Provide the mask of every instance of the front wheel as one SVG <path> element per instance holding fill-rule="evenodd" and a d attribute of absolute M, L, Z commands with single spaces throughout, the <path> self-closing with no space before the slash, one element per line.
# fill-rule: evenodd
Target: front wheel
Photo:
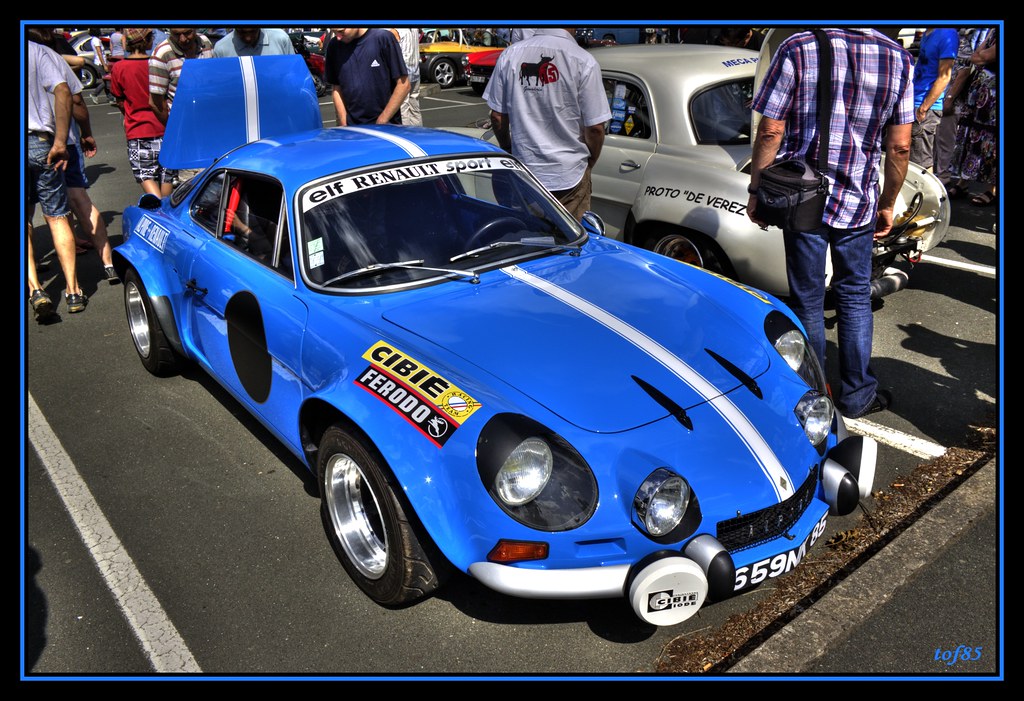
<path fill-rule="evenodd" d="M 167 376 L 177 371 L 180 366 L 180 359 L 168 341 L 153 308 L 147 292 L 136 270 L 130 267 L 125 276 L 124 292 L 125 306 L 130 333 L 138 355 L 144 367 L 151 373 L 157 376 Z"/>
<path fill-rule="evenodd" d="M 408 514 L 399 495 L 400 491 L 384 467 L 382 457 L 363 440 L 349 433 L 339 426 L 331 426 L 325 433 L 320 443 L 318 458 L 318 473 L 321 496 L 321 516 L 331 544 L 349 575 L 364 592 L 377 603 L 386 606 L 399 606 L 424 598 L 439 588 L 442 582 L 444 562 L 427 535 L 420 537 L 422 530 Z"/>

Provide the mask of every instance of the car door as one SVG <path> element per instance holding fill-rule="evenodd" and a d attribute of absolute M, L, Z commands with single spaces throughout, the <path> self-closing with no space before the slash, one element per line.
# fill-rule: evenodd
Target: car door
<path fill-rule="evenodd" d="M 607 233 L 615 238 L 619 237 L 642 184 L 646 165 L 656 150 L 656 125 L 654 125 L 649 96 L 644 85 L 633 76 L 604 72 L 603 79 L 613 117 L 606 126 L 606 135 L 601 154 L 592 172 L 593 189 L 592 208 L 604 221 Z"/>
<path fill-rule="evenodd" d="M 188 274 L 186 304 L 192 340 L 201 363 L 240 401 L 248 405 L 283 441 L 298 447 L 296 408 L 305 391 L 300 380 L 299 356 L 308 307 L 297 296 L 290 238 L 282 187 L 274 180 L 247 174 L 222 171 L 209 179 L 194 201 L 191 215 L 210 235 L 194 259 Z"/>

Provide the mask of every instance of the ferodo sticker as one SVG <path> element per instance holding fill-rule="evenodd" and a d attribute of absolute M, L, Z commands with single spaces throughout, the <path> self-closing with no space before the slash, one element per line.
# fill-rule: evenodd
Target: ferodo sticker
<path fill-rule="evenodd" d="M 162 226 L 148 216 L 143 216 L 136 224 L 133 229 L 132 233 L 140 236 L 149 244 L 163 254 L 169 233 L 168 229 Z"/>
<path fill-rule="evenodd" d="M 305 213 L 319 205 L 346 194 L 366 189 L 395 183 L 466 172 L 486 170 L 524 170 L 517 162 L 507 157 L 485 157 L 451 159 L 386 168 L 364 172 L 351 176 L 338 178 L 321 184 L 303 193 L 301 210 Z"/>
<path fill-rule="evenodd" d="M 760 583 L 769 578 L 777 577 L 794 569 L 802 560 L 810 548 L 825 531 L 828 514 L 827 511 L 815 525 L 811 532 L 799 546 L 790 550 L 745 566 L 736 569 L 734 591 L 738 591 Z"/>
<path fill-rule="evenodd" d="M 468 394 L 426 366 L 390 345 L 382 341 L 370 347 L 362 356 L 371 364 L 356 377 L 355 383 L 388 405 L 438 447 L 442 447 L 450 437 L 481 405 Z"/>

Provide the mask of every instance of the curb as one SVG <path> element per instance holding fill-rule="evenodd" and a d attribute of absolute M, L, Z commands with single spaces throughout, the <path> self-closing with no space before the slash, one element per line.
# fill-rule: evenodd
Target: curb
<path fill-rule="evenodd" d="M 930 563 L 941 550 L 954 540 L 980 516 L 996 508 L 996 460 L 992 459 L 960 486 L 836 587 L 752 652 L 727 670 L 727 674 L 763 674 L 796 673 L 806 670 L 832 646 L 848 637 L 852 632 L 869 621 L 886 602 L 923 567 Z M 851 618 L 851 612 L 859 612 L 859 616 Z"/>

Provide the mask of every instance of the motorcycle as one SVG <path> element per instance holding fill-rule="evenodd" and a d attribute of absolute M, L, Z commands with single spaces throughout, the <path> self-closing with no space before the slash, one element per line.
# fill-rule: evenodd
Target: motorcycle
<path fill-rule="evenodd" d="M 312 76 L 317 96 L 322 97 L 326 95 L 329 90 L 329 85 L 325 79 L 325 59 L 322 54 L 311 52 L 302 35 L 295 33 L 289 35 L 296 53 L 302 56 Z"/>

